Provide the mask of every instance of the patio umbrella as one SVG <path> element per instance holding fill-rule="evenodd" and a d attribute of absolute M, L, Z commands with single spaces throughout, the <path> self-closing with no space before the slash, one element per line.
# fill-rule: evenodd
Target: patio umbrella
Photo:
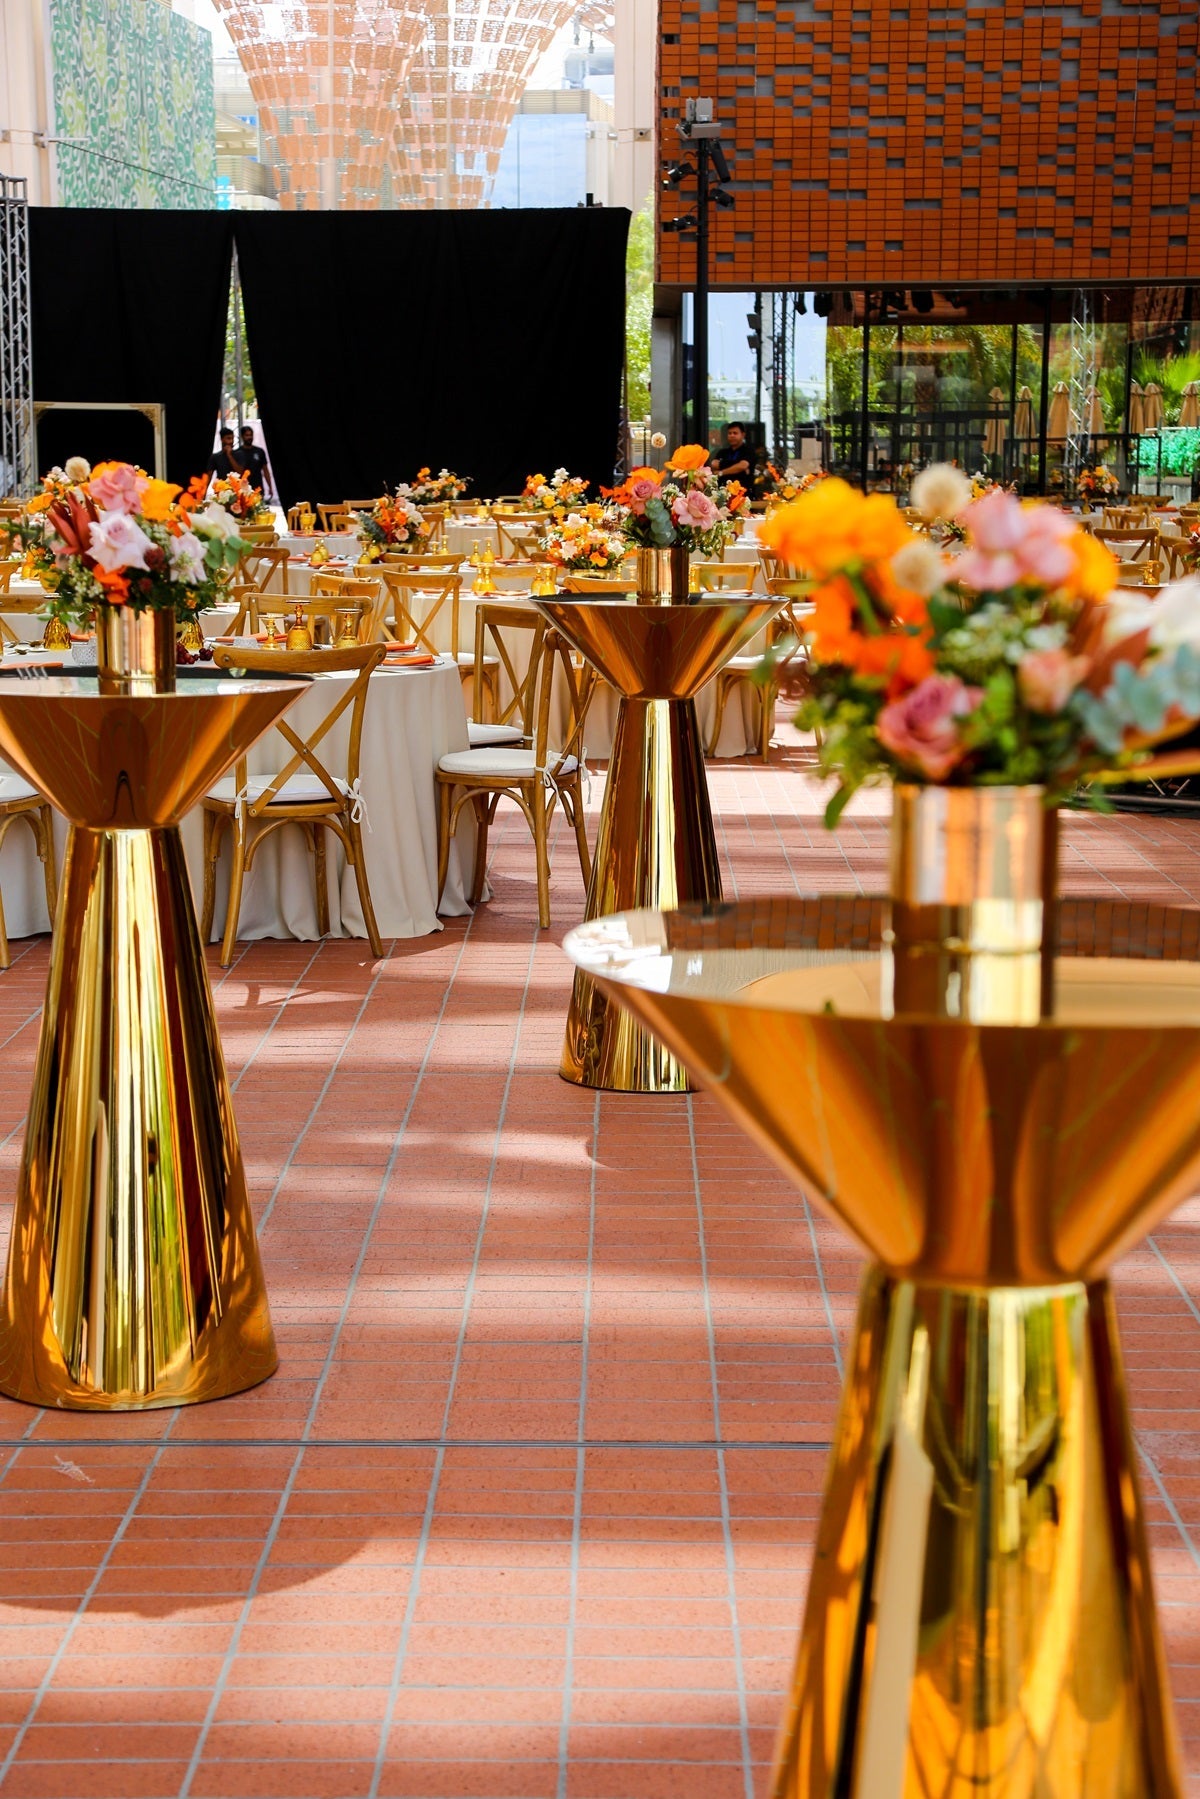
<path fill-rule="evenodd" d="M 1047 428 L 1047 435 L 1050 440 L 1063 441 L 1067 438 L 1069 429 L 1069 403 L 1068 388 L 1066 382 L 1058 382 L 1054 388 L 1050 404 Z"/>
<path fill-rule="evenodd" d="M 1096 443 L 1103 439 L 1105 427 L 1100 395 L 1097 388 L 1089 387 L 1085 397 L 1086 434 Z"/>
<path fill-rule="evenodd" d="M 1028 385 L 1022 385 L 1018 394 L 1014 420 L 1014 440 L 1028 442 L 1034 438 L 1035 428 L 1031 390 Z"/>
<path fill-rule="evenodd" d="M 1163 422 L 1163 403 L 1161 386 L 1155 382 L 1149 382 L 1144 389 L 1144 418 L 1143 429 L 1148 432 L 1158 430 Z"/>
<path fill-rule="evenodd" d="M 1180 426 L 1195 428 L 1200 425 L 1200 383 L 1190 380 L 1184 387 L 1182 391 L 1179 421 Z"/>
<path fill-rule="evenodd" d="M 1003 415 L 1004 396 L 1000 386 L 994 386 L 989 393 L 989 415 L 984 436 L 984 449 L 986 454 L 991 457 L 1002 455 L 1007 435 L 1007 422 Z"/>
<path fill-rule="evenodd" d="M 1130 434 L 1141 435 L 1145 429 L 1145 410 L 1143 390 L 1139 382 L 1133 381 L 1130 387 L 1128 421 L 1127 428 Z"/>

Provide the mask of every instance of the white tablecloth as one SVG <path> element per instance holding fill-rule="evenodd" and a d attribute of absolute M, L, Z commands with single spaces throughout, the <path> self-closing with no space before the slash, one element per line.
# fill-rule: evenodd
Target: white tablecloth
<path fill-rule="evenodd" d="M 427 669 L 377 671 L 372 678 L 362 737 L 361 782 L 371 829 L 364 832 L 368 878 L 379 929 L 383 940 L 418 936 L 440 929 L 435 888 L 437 867 L 435 767 L 442 754 L 467 747 L 466 717 L 457 668 L 448 662 Z M 318 937 L 312 859 L 304 834 L 296 827 L 275 832 L 258 853 L 244 886 L 239 933 L 241 939 L 280 938 L 314 940 Z M 16 938 L 49 929 L 41 870 L 28 829 L 14 824 L 0 854 L 0 882 L 9 936 Z M 332 934 L 365 937 L 354 876 L 332 834 L 326 832 Z M 443 912 L 463 915 L 474 864 L 474 815 L 466 808 L 451 853 Z M 313 731 L 328 707 L 322 690 L 348 676 L 321 676 L 285 715 L 301 736 Z M 202 819 L 199 807 L 183 818 L 181 830 L 198 909 L 203 884 Z M 250 753 L 250 773 L 276 773 L 292 753 L 274 730 Z M 350 725 L 349 707 L 317 749 L 330 772 L 342 773 Z M 229 859 L 227 834 L 219 866 L 214 938 L 220 937 L 225 915 Z M 60 881 L 67 826 L 56 814 L 55 835 Z"/>

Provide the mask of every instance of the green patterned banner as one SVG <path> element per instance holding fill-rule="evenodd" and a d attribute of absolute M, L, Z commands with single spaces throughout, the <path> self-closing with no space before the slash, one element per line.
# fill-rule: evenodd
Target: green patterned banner
<path fill-rule="evenodd" d="M 57 144 L 58 202 L 69 206 L 209 209 L 215 205 L 215 119 L 211 34 L 171 11 L 164 0 L 50 0 L 57 135 L 74 141 Z"/>

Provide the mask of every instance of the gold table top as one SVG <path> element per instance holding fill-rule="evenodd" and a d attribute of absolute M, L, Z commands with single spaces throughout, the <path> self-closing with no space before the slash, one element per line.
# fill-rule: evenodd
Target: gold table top
<path fill-rule="evenodd" d="M 53 676 L 42 680 L 0 680 L 0 750 L 72 823 L 94 829 L 153 829 L 175 824 L 271 724 L 309 683 L 304 679 L 209 678 L 186 682 L 173 693 L 138 696 L 101 695 L 95 677 Z"/>
<path fill-rule="evenodd" d="M 1094 1279 L 1200 1183 L 1200 912 L 1081 899 L 1060 904 L 1056 1014 L 1035 1026 L 1000 1026 L 884 1013 L 880 1002 L 880 900 L 828 896 L 623 913 L 593 920 L 570 933 L 564 947 L 578 966 L 631 1009 L 706 1086 L 720 1089 L 723 1104 L 774 1159 L 896 1277 L 963 1285 L 1032 1285 Z"/>
<path fill-rule="evenodd" d="M 645 700 L 685 700 L 693 697 L 782 607 L 782 599 L 736 599 L 725 596 L 703 596 L 687 606 L 645 606 L 630 600 L 612 601 L 580 597 L 536 598 L 532 603 L 624 698 Z"/>

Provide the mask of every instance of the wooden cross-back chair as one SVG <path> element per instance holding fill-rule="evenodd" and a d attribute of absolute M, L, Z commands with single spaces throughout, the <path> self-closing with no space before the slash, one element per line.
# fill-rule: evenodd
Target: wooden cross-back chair
<path fill-rule="evenodd" d="M 1124 587 L 1139 587 L 1145 585 L 1155 585 L 1160 581 L 1163 565 L 1161 558 L 1149 558 L 1144 561 L 1130 560 L 1118 561 L 1117 585 Z"/>
<path fill-rule="evenodd" d="M 320 531 L 324 534 L 345 532 L 353 529 L 354 523 L 353 513 L 347 509 L 345 503 L 319 503 L 317 509 Z"/>
<path fill-rule="evenodd" d="M 1130 561 L 1154 558 L 1158 554 L 1159 531 L 1157 525 L 1142 525 L 1133 527 L 1094 527 L 1093 534 L 1098 541 L 1107 545 L 1119 559 Z"/>
<path fill-rule="evenodd" d="M 47 908 L 52 931 L 54 926 L 56 905 L 56 870 L 53 834 L 53 811 L 46 799 L 18 773 L 0 770 L 0 847 L 17 818 L 25 822 L 32 834 L 37 855 L 42 864 Z M 9 969 L 11 958 L 2 899 L 0 897 L 0 969 Z"/>
<path fill-rule="evenodd" d="M 457 571 L 465 559 L 459 552 L 438 551 L 406 554 L 402 552 L 387 552 L 379 560 L 400 571 Z"/>
<path fill-rule="evenodd" d="M 286 596 L 289 591 L 289 562 L 291 553 L 286 545 L 252 546 L 239 561 L 237 575 L 243 582 L 252 583 L 265 591 L 278 572 L 280 578 L 279 591 Z"/>
<path fill-rule="evenodd" d="M 534 841 L 539 925 L 545 930 L 550 924 L 548 833 L 554 809 L 559 800 L 574 830 L 585 890 L 590 878 L 590 861 L 583 809 L 583 732 L 593 687 L 591 669 L 577 667 L 565 641 L 532 611 L 507 627 L 531 632 L 530 664 L 536 667 L 536 679 L 522 688 L 521 725 L 524 736 L 533 738 L 530 747 L 485 747 L 449 753 L 438 764 L 439 899 L 444 887 L 450 846 L 459 814 L 465 805 L 472 804 L 476 819 L 476 857 L 472 904 L 481 900 L 485 879 L 489 828 L 501 798 L 513 799 L 527 820 Z M 550 748 L 551 701 L 557 680 L 567 703 L 567 726 L 561 748 Z"/>
<path fill-rule="evenodd" d="M 535 578 L 544 572 L 545 565 L 531 561 L 513 560 L 505 563 L 493 562 L 488 571 L 499 592 L 528 592 Z"/>
<path fill-rule="evenodd" d="M 515 540 L 518 535 L 524 536 L 538 533 L 554 521 L 545 511 L 530 511 L 520 513 L 492 514 L 497 536 L 498 554 L 502 557 L 519 554 Z"/>
<path fill-rule="evenodd" d="M 375 578 L 362 578 L 321 573 L 312 576 L 309 599 L 299 602 L 310 621 L 326 620 L 332 632 L 336 613 L 356 604 L 359 612 L 359 643 L 368 643 L 382 640 L 381 620 L 384 603 L 381 579 Z"/>
<path fill-rule="evenodd" d="M 239 636 L 252 635 L 261 629 L 261 619 L 265 615 L 282 613 L 285 603 L 284 596 L 269 596 L 259 587 L 252 583 L 233 583 L 226 589 L 230 603 L 237 604 L 238 611 L 228 630 L 228 635 Z"/>
<path fill-rule="evenodd" d="M 0 595 L 7 595 L 11 582 L 22 566 L 22 558 L 16 558 L 0 559 Z"/>
<path fill-rule="evenodd" d="M 692 561 L 691 568 L 697 578 L 701 591 L 751 591 L 760 573 L 758 563 L 741 562 L 735 563 L 707 561 Z"/>
<path fill-rule="evenodd" d="M 1189 560 L 1196 552 L 1188 533 L 1171 533 L 1164 531 L 1160 533 L 1159 547 L 1161 556 L 1166 563 L 1169 579 L 1174 580 L 1189 572 Z"/>
<path fill-rule="evenodd" d="M 401 642 L 411 642 L 434 655 L 443 653 L 435 640 L 435 632 L 440 629 L 448 641 L 451 653 L 457 655 L 462 578 L 454 571 L 411 571 L 396 568 L 394 564 L 380 564 L 378 570 L 383 592 L 381 627 L 385 638 Z"/>
<path fill-rule="evenodd" d="M 420 507 L 423 518 L 430 527 L 429 542 L 431 548 L 444 541 L 448 511 L 448 503 L 439 502 Z"/>
<path fill-rule="evenodd" d="M 309 837 L 314 860 L 318 929 L 324 937 L 330 930 L 325 830 L 336 834 L 354 871 L 364 920 L 373 955 L 383 954 L 369 889 L 361 827 L 363 805 L 360 783 L 361 738 L 371 673 L 383 659 L 385 647 L 378 643 L 337 650 L 290 652 L 216 647 L 213 660 L 220 669 L 288 675 L 352 674 L 350 682 L 328 683 L 328 708 L 305 738 L 282 717 L 273 728 L 293 752 L 275 776 L 249 776 L 244 755 L 232 775 L 223 777 L 203 800 L 204 836 L 203 942 L 210 940 L 215 907 L 216 871 L 223 831 L 231 830 L 233 860 L 220 964 L 228 967 L 236 945 L 243 881 L 261 844 L 271 832 L 293 823 Z M 332 728 L 349 709 L 350 733 L 343 775 L 332 771 L 316 752 Z"/>
<path fill-rule="evenodd" d="M 471 689 L 471 714 L 467 724 L 470 748 L 518 746 L 529 742 L 526 719 L 533 716 L 533 691 L 545 622 L 533 608 L 518 601 L 506 602 L 500 599 L 479 601 L 476 606 Z M 501 698 L 506 686 L 510 696 L 506 701 Z M 523 673 L 520 667 L 522 653 L 525 657 Z"/>
<path fill-rule="evenodd" d="M 315 509 L 310 502 L 302 499 L 287 509 L 286 517 L 289 531 L 296 532 L 300 530 L 303 514 L 312 514 L 315 520 Z"/>

